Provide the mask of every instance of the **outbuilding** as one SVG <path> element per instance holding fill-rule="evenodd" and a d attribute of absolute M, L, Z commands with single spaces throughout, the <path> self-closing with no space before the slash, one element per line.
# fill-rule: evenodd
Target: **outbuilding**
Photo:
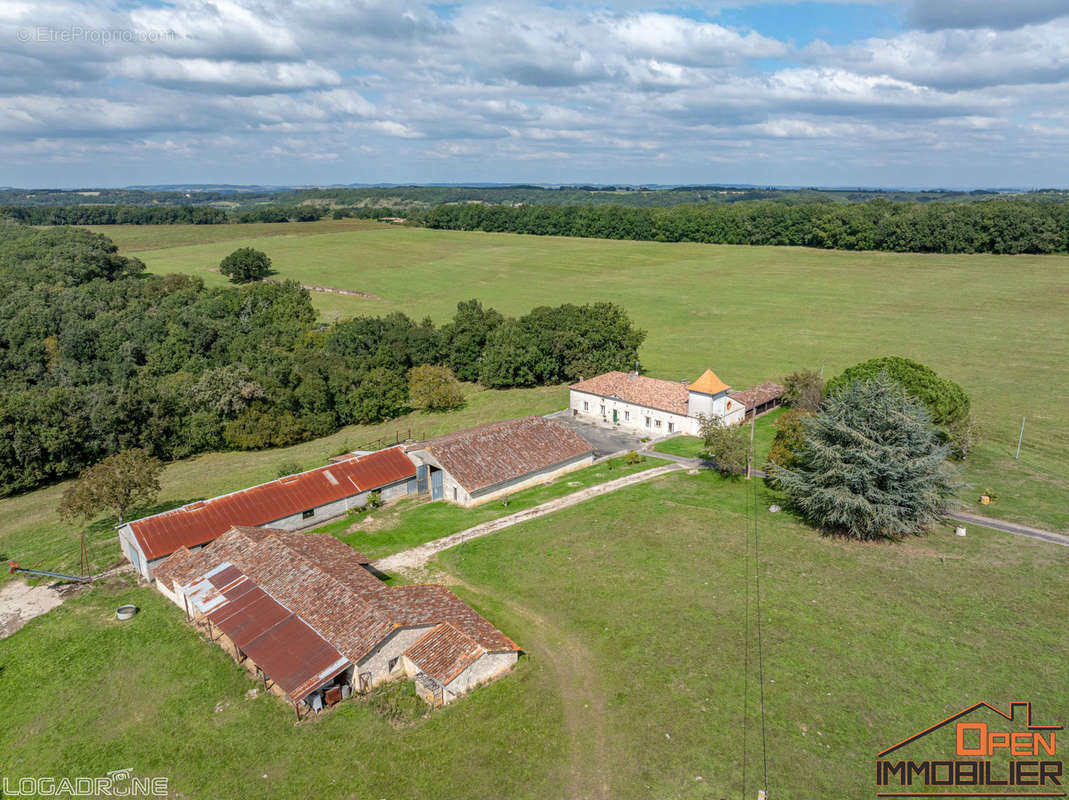
<path fill-rule="evenodd" d="M 287 530 L 297 530 L 319 525 L 367 502 L 371 492 L 379 492 L 384 502 L 416 491 L 416 468 L 401 447 L 392 447 L 285 477 L 215 498 L 193 502 L 179 508 L 122 524 L 118 528 L 121 551 L 144 578 L 151 579 L 154 566 L 181 548 L 203 547 L 234 526 L 266 526 Z"/>
<path fill-rule="evenodd" d="M 405 451 L 417 466 L 417 486 L 420 493 L 429 492 L 432 500 L 444 500 L 464 506 L 475 506 L 591 464 L 594 459 L 594 447 L 565 423 L 538 416 L 528 417 L 485 424 L 408 446 Z"/>
<path fill-rule="evenodd" d="M 293 703 L 298 715 L 327 706 L 353 692 L 365 692 L 386 680 L 409 677 L 416 681 L 424 697 L 434 705 L 447 703 L 474 687 L 502 675 L 516 662 L 519 649 L 516 644 L 441 584 L 387 586 L 368 569 L 367 559 L 329 534 L 307 534 L 275 529 L 236 526 L 200 550 L 181 549 L 156 567 L 155 587 L 185 611 L 189 619 L 261 680 L 266 688 Z"/>

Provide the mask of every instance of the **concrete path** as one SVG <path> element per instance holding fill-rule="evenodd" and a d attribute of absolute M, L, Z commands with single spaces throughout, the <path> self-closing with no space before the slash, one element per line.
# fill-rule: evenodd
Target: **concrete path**
<path fill-rule="evenodd" d="M 643 482 L 680 469 L 680 465 L 674 463 L 665 466 L 653 468 L 581 490 L 565 496 L 516 513 L 493 520 L 384 558 L 373 563 L 374 568 L 385 573 L 402 568 L 421 568 L 435 554 L 470 540 L 482 537 L 519 523 L 555 512 L 597 496 L 603 495 L 631 485 Z"/>
<path fill-rule="evenodd" d="M 946 518 L 959 522 L 969 523 L 1005 532 L 1037 539 L 1069 547 L 1069 536 L 1023 525 L 967 512 L 949 511 L 945 514 Z"/>

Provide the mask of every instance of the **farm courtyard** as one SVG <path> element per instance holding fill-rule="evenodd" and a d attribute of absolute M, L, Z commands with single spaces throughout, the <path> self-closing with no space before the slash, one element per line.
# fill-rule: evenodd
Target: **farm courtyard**
<path fill-rule="evenodd" d="M 780 798 L 871 797 L 873 756 L 882 747 L 976 700 L 1030 699 L 1049 721 L 1067 717 L 1064 608 L 1069 600 L 1069 549 L 974 528 L 962 539 L 946 529 L 900 545 L 858 545 L 822 538 L 783 515 L 766 513 L 770 498 L 760 483 L 675 473 L 448 550 L 432 566 L 433 572 L 526 649 L 514 673 L 427 717 L 414 699 L 391 695 L 348 703 L 317 721 L 294 726 L 292 711 L 269 696 L 246 697 L 256 684 L 219 649 L 192 633 L 179 610 L 151 590 L 116 581 L 97 586 L 0 643 L 0 701 L 7 710 L 0 738 L 4 775 L 97 775 L 127 765 L 140 775 L 168 775 L 173 797 L 512 797 L 736 797 L 742 792 L 747 555 L 756 499 L 759 525 L 769 786 Z M 761 770 L 755 641 L 751 634 L 746 796 L 755 796 Z M 114 622 L 114 607 L 132 601 L 143 609 L 131 624 Z"/>

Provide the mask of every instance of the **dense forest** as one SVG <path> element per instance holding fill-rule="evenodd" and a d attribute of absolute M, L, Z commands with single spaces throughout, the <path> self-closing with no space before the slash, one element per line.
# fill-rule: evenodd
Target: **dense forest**
<path fill-rule="evenodd" d="M 749 245 L 790 245 L 834 249 L 934 253 L 1052 253 L 1069 251 L 1069 204 L 1017 199 L 1001 199 L 962 203 L 893 203 L 885 199 L 852 204 L 829 203 L 793 205 L 771 202 L 685 205 L 654 209 L 615 207 L 449 205 L 434 207 L 420 216 L 421 223 L 432 228 L 617 239 Z"/>
<path fill-rule="evenodd" d="M 121 256 L 107 237 L 72 227 L 33 228 L 7 223 L 0 230 L 0 495 L 21 491 L 70 475 L 120 449 L 140 447 L 165 460 L 214 449 L 254 449 L 288 444 L 329 433 L 346 424 L 380 421 L 409 411 L 408 370 L 425 364 L 449 366 L 460 378 L 498 387 L 553 383 L 633 364 L 645 333 L 634 329 L 624 310 L 609 303 L 538 309 L 512 320 L 473 300 L 459 305 L 454 319 L 440 327 L 396 313 L 381 318 L 363 317 L 324 326 L 318 323 L 307 292 L 294 283 L 256 283 L 210 290 L 192 276 L 149 276 L 138 259 Z"/>
<path fill-rule="evenodd" d="M 0 218 L 31 225 L 200 224 L 303 222 L 325 218 L 403 218 L 407 224 L 434 228 L 596 238 L 753 245 L 791 245 L 831 249 L 934 253 L 1055 253 L 1069 250 L 1069 194 L 1053 192 L 992 198 L 987 192 L 910 195 L 911 199 L 897 202 L 893 193 L 859 202 L 828 201 L 820 191 L 773 192 L 775 199 L 753 200 L 746 191 L 728 201 L 637 204 L 572 204 L 575 191 L 620 199 L 630 193 L 580 189 L 550 190 L 537 187 L 509 187 L 494 191 L 497 202 L 453 202 L 447 198 L 468 196 L 470 191 L 461 187 L 411 187 L 412 195 L 395 188 L 380 197 L 397 205 L 387 206 L 368 201 L 366 188 L 279 193 L 272 202 L 225 210 L 211 205 L 104 204 L 0 206 Z M 554 191 L 560 192 L 561 204 L 527 203 L 504 199 L 531 190 L 543 201 Z M 690 189 L 649 191 L 664 197 L 683 197 L 720 191 Z"/>

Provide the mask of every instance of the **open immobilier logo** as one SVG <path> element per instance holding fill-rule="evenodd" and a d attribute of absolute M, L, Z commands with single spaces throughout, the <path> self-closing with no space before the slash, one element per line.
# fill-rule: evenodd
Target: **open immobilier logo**
<path fill-rule="evenodd" d="M 1010 703 L 1008 715 L 987 702 L 979 702 L 881 751 L 876 758 L 876 796 L 904 798 L 1061 798 L 1067 796 L 1062 784 L 1063 762 L 1058 756 L 1056 735 L 1063 725 L 1033 725 L 1031 702 L 1015 701 Z M 927 739 L 925 745 L 945 745 L 947 753 L 953 746 L 954 758 L 938 760 L 923 757 L 909 758 L 910 751 L 919 749 L 918 740 L 934 735 L 938 742 Z"/>

